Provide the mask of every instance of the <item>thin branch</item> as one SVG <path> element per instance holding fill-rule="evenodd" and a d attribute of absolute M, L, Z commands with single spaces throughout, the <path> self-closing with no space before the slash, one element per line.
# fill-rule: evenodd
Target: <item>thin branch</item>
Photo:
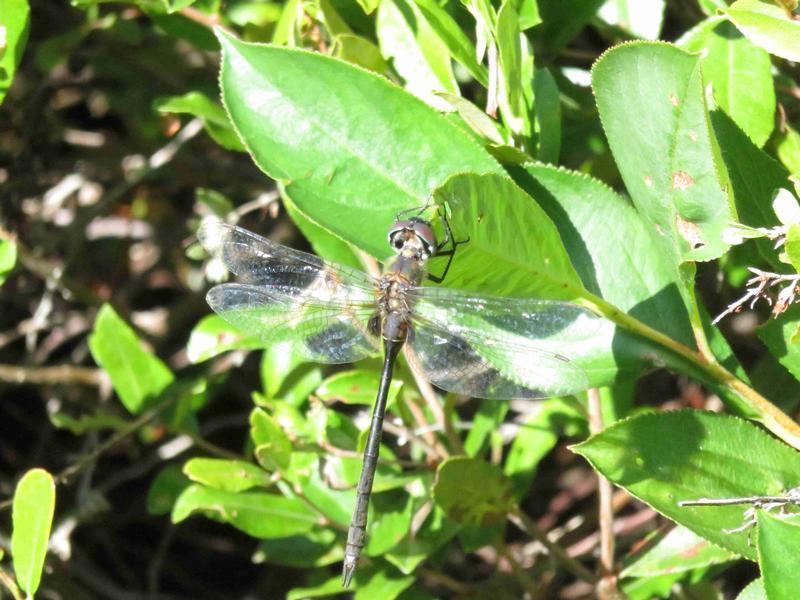
<path fill-rule="evenodd" d="M 55 385 L 68 384 L 78 384 L 92 386 L 102 386 L 108 383 L 108 377 L 102 369 L 69 365 L 63 365 L 47 367 L 32 367 L 0 364 L 0 381 L 19 384 Z"/>
<path fill-rule="evenodd" d="M 507 518 L 524 532 L 541 543 L 548 551 L 550 555 L 555 561 L 580 579 L 595 585 L 600 581 L 599 577 L 574 558 L 570 557 L 562 547 L 552 542 L 544 531 L 541 530 L 536 523 L 517 507 L 515 507 L 512 512 L 507 515 Z"/>
<path fill-rule="evenodd" d="M 499 539 L 496 544 L 497 551 L 508 563 L 512 571 L 519 581 L 523 589 L 527 592 L 527 596 L 533 600 L 537 600 L 540 596 L 539 589 L 502 539 Z"/>
<path fill-rule="evenodd" d="M 600 537 L 600 571 L 606 588 L 609 584 L 616 588 L 614 556 L 615 552 L 614 519 L 612 500 L 613 491 L 611 483 L 603 476 L 598 473 L 599 523 Z M 601 432 L 604 428 L 600 393 L 597 388 L 591 388 L 588 392 L 589 429 L 593 435 Z"/>

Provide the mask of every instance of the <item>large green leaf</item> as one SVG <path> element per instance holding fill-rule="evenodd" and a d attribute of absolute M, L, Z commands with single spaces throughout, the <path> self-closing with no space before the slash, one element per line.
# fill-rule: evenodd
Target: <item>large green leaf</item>
<path fill-rule="evenodd" d="M 531 195 L 555 224 L 574 268 L 588 291 L 604 299 L 637 319 L 687 345 L 694 345 L 686 309 L 679 293 L 680 277 L 677 268 L 663 249 L 663 238 L 653 236 L 652 229 L 629 202 L 601 182 L 583 174 L 540 164 L 530 164 L 509 170 L 516 182 Z"/>
<path fill-rule="evenodd" d="M 555 54 L 575 37 L 591 19 L 605 0 L 582 0 L 578 2 L 565 2 L 561 0 L 537 0 L 540 18 L 543 22 L 533 30 L 537 53 L 540 49 L 544 52 Z"/>
<path fill-rule="evenodd" d="M 384 237 L 394 215 L 402 209 L 424 205 L 431 192 L 453 173 L 465 171 L 502 173 L 501 168 L 482 148 L 432 108 L 378 76 L 338 60 L 305 51 L 243 43 L 225 33 L 217 31 L 224 51 L 220 78 L 224 103 L 234 125 L 257 164 L 269 175 L 282 181 L 296 206 L 319 225 L 377 257 L 384 258 L 391 254 Z"/>
<path fill-rule="evenodd" d="M 12 83 L 16 69 L 20 62 L 27 42 L 30 17 L 30 9 L 28 0 L 3 0 L 0 6 L 0 103 L 1 105 Z"/>
<path fill-rule="evenodd" d="M 785 10 L 773 3 L 759 0 L 738 0 L 729 7 L 722 10 L 736 26 L 741 31 L 754 43 L 771 53 L 791 61 L 800 61 L 800 22 L 789 17 Z"/>
<path fill-rule="evenodd" d="M 620 45 L 606 53 L 593 67 L 593 86 L 601 119 L 613 154 L 628 191 L 639 212 L 650 224 L 652 237 L 665 238 L 668 250 L 680 261 L 707 260 L 720 256 L 728 247 L 721 234 L 734 216 L 722 183 L 727 181 L 707 115 L 698 57 L 668 44 L 643 42 Z"/>
<path fill-rule="evenodd" d="M 216 520 L 228 523 L 250 535 L 257 538 L 278 538 L 305 533 L 312 529 L 322 519 L 306 503 L 298 498 L 291 498 L 273 494 L 254 492 L 231 492 L 194 484 L 185 489 L 177 499 L 172 512 L 172 521 L 176 523 L 188 518 L 192 513 L 201 513 Z"/>
<path fill-rule="evenodd" d="M 173 380 L 174 376 L 167 366 L 153 354 L 144 348 L 134 332 L 116 313 L 110 305 L 105 304 L 97 315 L 93 331 L 89 339 L 89 347 L 95 362 L 107 372 L 121 401 L 131 413 L 137 414 L 149 406 L 156 398 Z"/>
<path fill-rule="evenodd" d="M 51 475 L 43 469 L 32 469 L 25 474 L 19 482 L 15 490 L 12 509 L 12 522 L 11 551 L 16 578 L 20 587 L 32 598 L 38 589 L 45 560 L 55 506 L 55 484 Z"/>
<path fill-rule="evenodd" d="M 701 411 L 683 410 L 674 412 L 648 414 L 619 422 L 572 448 L 588 459 L 596 469 L 609 479 L 666 516 L 714 543 L 745 557 L 755 559 L 755 550 L 748 542 L 748 532 L 728 533 L 724 531 L 742 526 L 744 506 L 679 506 L 678 502 L 703 498 L 727 498 L 758 495 L 779 495 L 796 486 L 800 480 L 800 454 L 755 426 L 737 417 Z"/>
<path fill-rule="evenodd" d="M 492 174 L 482 175 L 465 174 L 454 176 L 435 192 L 434 197 L 438 204 L 451 212 L 449 222 L 456 241 L 470 240 L 459 246 L 445 282 L 448 286 L 492 293 L 498 295 L 570 300 L 584 295 L 583 286 L 560 239 L 558 231 L 542 208 L 509 178 Z M 432 261 L 431 272 L 435 274 L 446 264 L 447 256 Z"/>
<path fill-rule="evenodd" d="M 772 514 L 764 510 L 760 510 L 757 517 L 758 523 L 758 551 L 760 567 L 767 599 L 772 600 L 782 600 L 795 597 L 800 589 L 800 570 L 797 563 L 798 553 L 800 549 L 800 522 L 795 518 L 788 520 Z"/>
<path fill-rule="evenodd" d="M 689 51 L 702 52 L 701 67 L 704 83 L 711 84 L 715 101 L 753 141 L 760 148 L 770 136 L 775 124 L 775 94 L 771 71 L 771 61 L 768 53 L 751 42 L 720 16 L 706 20 L 688 34 L 681 45 Z"/>

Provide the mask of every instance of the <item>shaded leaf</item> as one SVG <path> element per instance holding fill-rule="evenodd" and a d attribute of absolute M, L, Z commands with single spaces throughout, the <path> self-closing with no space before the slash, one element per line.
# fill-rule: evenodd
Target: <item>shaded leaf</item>
<path fill-rule="evenodd" d="M 121 401 L 131 413 L 137 414 L 149 406 L 156 398 L 174 379 L 173 374 L 163 362 L 144 348 L 134 332 L 116 313 L 110 305 L 105 304 L 97 315 L 93 331 L 89 338 L 89 345 L 94 361 L 107 372 Z"/>
<path fill-rule="evenodd" d="M 256 538 L 277 538 L 300 534 L 307 532 L 320 522 L 320 517 L 304 502 L 298 498 L 291 498 L 273 494 L 254 492 L 231 492 L 194 484 L 185 489 L 177 499 L 172 512 L 172 521 L 177 523 L 196 513 L 201 513 L 212 519 L 227 523 Z"/>
<path fill-rule="evenodd" d="M 187 357 L 193 363 L 203 362 L 221 353 L 232 350 L 258 349 L 263 346 L 263 342 L 255 338 L 249 338 L 215 313 L 202 318 L 192 330 L 187 345 Z"/>
<path fill-rule="evenodd" d="M 435 501 L 444 511 L 447 516 L 457 522 L 469 525 L 487 526 L 502 523 L 515 504 L 510 480 L 504 476 L 500 468 L 485 461 L 463 457 L 449 458 L 440 465 L 437 471 L 437 477 L 432 490 Z"/>
<path fill-rule="evenodd" d="M 777 317 L 768 321 L 756 330 L 758 336 L 767 346 L 772 354 L 796 379 L 800 380 L 800 344 L 798 344 L 798 332 L 800 328 L 800 305 L 793 305 L 785 312 Z"/>
<path fill-rule="evenodd" d="M 38 589 L 44 564 L 55 507 L 55 483 L 51 475 L 43 469 L 32 469 L 26 473 L 18 483 L 15 490 L 12 508 L 12 520 L 11 551 L 16 579 L 20 587 L 32 598 Z"/>
<path fill-rule="evenodd" d="M 153 479 L 148 490 L 146 503 L 147 507 L 147 512 L 152 515 L 165 515 L 170 513 L 179 495 L 192 483 L 184 474 L 180 466 L 176 464 L 169 464 L 162 468 Z"/>
<path fill-rule="evenodd" d="M 285 469 L 289 467 L 292 451 L 292 443 L 280 423 L 260 408 L 255 408 L 250 415 L 250 435 L 256 447 L 255 452 L 259 464 L 271 470 Z"/>

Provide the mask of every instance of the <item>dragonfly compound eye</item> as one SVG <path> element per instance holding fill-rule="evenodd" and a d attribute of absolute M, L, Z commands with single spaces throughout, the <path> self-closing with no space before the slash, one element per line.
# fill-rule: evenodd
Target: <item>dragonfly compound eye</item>
<path fill-rule="evenodd" d="M 413 231 L 422 242 L 426 252 L 430 256 L 434 254 L 438 248 L 437 239 L 432 227 L 428 222 L 421 219 L 413 219 Z"/>

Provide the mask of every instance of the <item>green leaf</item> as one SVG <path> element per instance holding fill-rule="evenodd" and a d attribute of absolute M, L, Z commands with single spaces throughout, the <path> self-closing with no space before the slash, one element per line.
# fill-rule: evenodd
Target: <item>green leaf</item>
<path fill-rule="evenodd" d="M 245 148 L 232 127 L 223 108 L 202 92 L 193 91 L 180 96 L 174 96 L 158 98 L 154 103 L 155 110 L 164 113 L 189 114 L 202 119 L 207 133 L 219 144 L 226 149 L 244 152 Z"/>
<path fill-rule="evenodd" d="M 764 583 L 762 577 L 753 581 L 737 596 L 736 600 L 767 600 L 766 590 L 764 588 Z"/>
<path fill-rule="evenodd" d="M 743 508 L 739 506 L 679 506 L 678 502 L 703 498 L 726 498 L 759 495 L 778 495 L 796 486 L 800 473 L 800 454 L 747 421 L 722 414 L 691 410 L 649 414 L 620 421 L 572 449 L 587 459 L 600 473 L 661 513 L 714 543 L 747 558 L 755 559 L 755 550 L 748 542 L 748 532 L 727 533 L 723 530 L 739 528 L 743 520 Z"/>
<path fill-rule="evenodd" d="M 489 142 L 498 145 L 505 144 L 505 140 L 502 126 L 488 115 L 481 109 L 469 101 L 459 96 L 441 92 L 436 94 L 448 103 L 474 132 Z"/>
<path fill-rule="evenodd" d="M 316 395 L 325 402 L 337 400 L 349 404 L 360 404 L 371 406 L 374 402 L 380 379 L 380 373 L 373 369 L 356 369 L 358 370 L 341 371 L 324 380 L 316 391 Z M 391 382 L 388 401 L 389 405 L 393 402 L 402 387 L 403 381 L 395 379 Z"/>
<path fill-rule="evenodd" d="M 432 490 L 435 501 L 444 511 L 448 517 L 459 523 L 476 526 L 490 526 L 504 522 L 506 515 L 515 507 L 511 482 L 498 467 L 481 460 L 463 457 L 449 458 L 441 464 L 437 471 L 437 477 Z"/>
<path fill-rule="evenodd" d="M 89 338 L 89 347 L 95 362 L 107 372 L 114 388 L 125 407 L 133 414 L 138 414 L 150 406 L 164 389 L 172 383 L 174 376 L 164 363 L 144 347 L 132 329 L 119 317 L 111 306 L 106 303 L 97 314 L 93 332 Z"/>
<path fill-rule="evenodd" d="M 504 123 L 515 135 L 526 136 L 530 135 L 530 124 L 521 82 L 523 82 L 523 53 L 519 17 L 516 11 L 514 0 L 505 0 L 498 11 L 495 32 L 499 64 L 498 93 L 499 103 Z"/>
<path fill-rule="evenodd" d="M 456 257 L 447 275 L 446 286 L 488 292 L 499 295 L 571 300 L 583 295 L 583 285 L 574 269 L 553 223 L 536 202 L 508 178 L 492 174 L 478 175 L 468 173 L 452 177 L 433 194 L 436 202 L 450 210 L 449 222 L 456 240 L 470 240 L 458 248 Z M 446 256 L 431 261 L 431 272 L 436 274 L 438 265 L 446 265 Z M 512 231 L 525 232 L 525 235 L 507 235 Z"/>
<path fill-rule="evenodd" d="M 20 587 L 32 598 L 38 589 L 45 560 L 55 507 L 55 484 L 51 475 L 43 469 L 32 469 L 27 472 L 18 483 L 15 490 L 12 509 L 12 522 L 11 551 L 16 578 Z"/>
<path fill-rule="evenodd" d="M 298 498 L 290 498 L 273 494 L 254 492 L 230 492 L 195 484 L 188 487 L 178 498 L 172 512 L 172 522 L 177 523 L 196 513 L 201 513 L 212 519 L 227 523 L 256 538 L 278 538 L 301 534 L 309 531 L 320 522 L 320 517 L 303 501 Z"/>
<path fill-rule="evenodd" d="M 771 71 L 771 61 L 768 53 L 753 44 L 722 17 L 708 18 L 688 34 L 680 46 L 694 52 L 703 52 L 700 62 L 704 83 L 711 84 L 715 101 L 753 141 L 760 148 L 769 138 L 775 123 L 775 94 Z"/>
<path fill-rule="evenodd" d="M 376 19 L 376 33 L 381 51 L 384 57 L 392 62 L 393 67 L 405 81 L 405 89 L 435 107 L 442 107 L 442 102 L 433 93 L 437 91 L 444 91 L 455 94 L 460 93 L 452 71 L 449 53 L 447 47 L 428 23 L 421 11 L 412 0 L 383 0 L 379 4 Z"/>
<path fill-rule="evenodd" d="M 192 483 L 184 474 L 179 465 L 175 464 L 169 464 L 162 468 L 158 473 L 153 480 L 148 491 L 146 503 L 147 507 L 147 512 L 152 515 L 165 515 L 170 513 L 179 495 Z"/>
<path fill-rule="evenodd" d="M 287 469 L 290 463 L 292 452 L 292 443 L 279 422 L 260 408 L 255 408 L 250 415 L 250 435 L 256 447 L 256 454 L 259 464 L 271 470 Z"/>
<path fill-rule="evenodd" d="M 775 190 L 788 185 L 788 173 L 780 164 L 754 144 L 726 113 L 716 109 L 710 114 L 713 128 L 720 145 L 722 157 L 730 177 L 731 189 L 740 221 L 752 227 L 772 227 L 776 225 L 777 218 L 772 206 Z M 763 261 L 777 269 L 781 268 L 771 241 L 764 239 L 759 239 L 754 242 L 759 255 Z"/>
<path fill-rule="evenodd" d="M 561 0 L 537 0 L 540 15 L 542 23 L 533 30 L 534 38 L 537 42 L 536 47 L 545 50 L 548 54 L 555 55 L 573 39 L 586 25 L 604 2 L 604 0 L 582 0 L 578 2 L 565 2 Z"/>
<path fill-rule="evenodd" d="M 783 166 L 795 176 L 800 175 L 800 134 L 787 123 L 784 125 L 783 130 L 778 132 L 775 141 L 775 151 Z"/>
<path fill-rule="evenodd" d="M 17 248 L 16 243 L 12 240 L 0 239 L 0 286 L 4 283 L 7 277 L 13 270 L 16 264 L 17 254 Z"/>
<path fill-rule="evenodd" d="M 677 261 L 709 260 L 720 256 L 729 246 L 722 239 L 722 232 L 735 216 L 723 188 L 724 174 L 706 111 L 698 57 L 667 44 L 638 42 L 619 46 L 607 52 L 592 68 L 593 86 L 601 119 L 613 154 L 628 191 L 640 214 L 649 222 L 652 237 L 667 240 L 667 249 Z"/>
<path fill-rule="evenodd" d="M 800 589 L 800 571 L 797 566 L 798 549 L 800 548 L 800 523 L 796 519 L 788 520 L 778 515 L 774 515 L 765 510 L 759 510 L 757 518 L 758 524 L 758 550 L 759 562 L 764 586 L 768 600 L 782 600 L 794 597 Z"/>
<path fill-rule="evenodd" d="M 509 402 L 482 401 L 475 415 L 472 418 L 471 426 L 463 444 L 465 453 L 471 457 L 477 457 L 484 449 L 487 438 L 501 426 L 509 409 Z"/>
<path fill-rule="evenodd" d="M 789 228 L 787 232 L 784 246 L 787 257 L 795 271 L 800 272 L 800 225 L 796 224 L 792 224 Z"/>
<path fill-rule="evenodd" d="M 28 39 L 30 16 L 30 9 L 28 0 L 3 0 L 0 4 L 0 106 L 13 82 L 14 75 L 22 57 Z"/>
<path fill-rule="evenodd" d="M 240 331 L 234 328 L 217 314 L 211 314 L 202 318 L 192 330 L 187 345 L 187 356 L 190 362 L 195 363 L 206 361 L 221 353 L 232 350 L 257 349 L 263 346 L 263 342 L 255 338 L 249 338 Z"/>
<path fill-rule="evenodd" d="M 521 31 L 524 31 L 541 23 L 542 19 L 539 10 L 537 0 L 517 0 L 515 3 L 515 7 L 519 17 L 519 23 Z"/>
<path fill-rule="evenodd" d="M 622 571 L 619 577 L 648 577 L 688 571 L 737 559 L 735 555 L 711 543 L 685 527 L 677 526 L 664 535 L 658 537 L 657 541 L 647 547 L 644 551 L 633 557 L 631 562 Z"/>
<path fill-rule="evenodd" d="M 789 18 L 784 10 L 772 3 L 759 0 L 738 0 L 726 9 L 722 10 L 741 32 L 755 44 L 763 48 L 771 54 L 796 62 L 800 60 L 800 22 Z"/>
<path fill-rule="evenodd" d="M 100 411 L 90 414 L 83 414 L 76 418 L 64 412 L 54 413 L 48 415 L 54 426 L 60 429 L 66 429 L 75 435 L 83 435 L 90 431 L 100 431 L 106 429 L 120 430 L 124 428 L 128 425 L 128 421 L 115 414 L 111 414 Z"/>
<path fill-rule="evenodd" d="M 221 77 L 222 96 L 235 128 L 239 131 L 256 163 L 269 175 L 284 182 L 286 191 L 300 210 L 320 226 L 380 259 L 391 255 L 384 233 L 395 215 L 403 209 L 424 205 L 432 190 L 457 171 L 502 172 L 500 167 L 482 148 L 437 112 L 381 77 L 335 59 L 303 51 L 243 43 L 218 30 L 223 50 Z"/>
<path fill-rule="evenodd" d="M 665 251 L 659 238 L 654 239 L 651 227 L 628 201 L 601 182 L 583 174 L 540 164 L 530 164 L 509 170 L 516 182 L 531 195 L 553 221 L 574 267 L 587 290 L 611 303 L 637 319 L 687 345 L 694 346 L 694 339 L 679 289 L 681 284 L 678 270 Z"/>
<path fill-rule="evenodd" d="M 484 87 L 488 86 L 488 76 L 486 67 L 479 63 L 476 57 L 477 52 L 474 45 L 453 17 L 441 6 L 434 0 L 415 0 L 416 5 L 429 25 L 446 47 L 453 59 L 465 67 L 474 78 Z"/>
<path fill-rule="evenodd" d="M 767 345 L 771 353 L 796 379 L 800 380 L 800 345 L 798 337 L 800 330 L 800 305 L 795 304 L 777 318 L 770 320 L 757 329 L 757 334 L 763 343 Z"/>
<path fill-rule="evenodd" d="M 516 498 L 521 499 L 528 491 L 536 474 L 537 464 L 556 446 L 560 432 L 570 421 L 585 424 L 585 419 L 578 413 L 573 405 L 560 398 L 553 398 L 541 402 L 533 409 L 524 422 L 521 423 L 509 449 L 504 465 L 504 472 L 512 481 Z"/>
<path fill-rule="evenodd" d="M 664 17 L 665 0 L 607 0 L 598 12 L 598 16 L 606 22 L 629 32 L 635 36 L 643 39 L 652 40 L 658 39 L 661 29 Z"/>
<path fill-rule="evenodd" d="M 239 492 L 258 487 L 269 487 L 272 483 L 269 474 L 259 467 L 251 463 L 239 460 L 207 458 L 192 458 L 183 465 L 183 473 L 193 481 L 217 489 L 234 492 Z"/>
<path fill-rule="evenodd" d="M 344 33 L 337 35 L 334 39 L 334 56 L 342 60 L 375 72 L 379 74 L 385 73 L 388 70 L 389 66 L 382 56 L 378 47 L 371 41 L 364 37 L 353 34 Z"/>
<path fill-rule="evenodd" d="M 302 357 L 293 351 L 293 346 L 291 342 L 281 342 L 264 349 L 260 367 L 261 379 L 266 399 L 273 399 L 277 397 L 283 388 L 285 388 L 290 376 L 304 361 Z"/>
<path fill-rule="evenodd" d="M 357 254 L 357 250 L 345 241 L 335 235 L 311 219 L 299 210 L 287 193 L 285 189 L 282 189 L 283 202 L 287 212 L 317 254 L 322 257 L 339 264 L 350 266 L 360 270 L 364 269 L 364 265 Z"/>
<path fill-rule="evenodd" d="M 337 535 L 329 526 L 312 530 L 306 534 L 272 539 L 262 540 L 257 557 L 273 564 L 290 566 L 298 568 L 307 568 L 325 565 L 340 561 L 343 557 L 344 552 L 343 545 L 336 543 Z"/>
<path fill-rule="evenodd" d="M 558 163 L 561 146 L 561 137 L 562 133 L 561 116 L 560 91 L 554 78 L 547 68 L 535 69 L 533 83 L 534 113 L 535 127 L 537 139 L 537 148 L 536 157 L 540 162 Z"/>

